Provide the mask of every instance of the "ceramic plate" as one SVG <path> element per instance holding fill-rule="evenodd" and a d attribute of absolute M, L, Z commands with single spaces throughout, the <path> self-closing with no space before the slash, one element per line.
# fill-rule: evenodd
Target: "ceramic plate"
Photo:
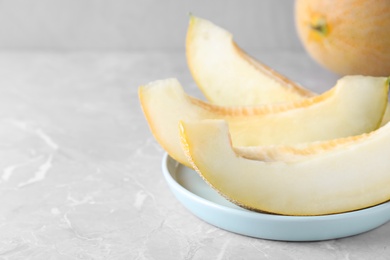
<path fill-rule="evenodd" d="M 196 172 L 178 163 L 167 155 L 163 155 L 162 168 L 164 176 L 170 188 L 175 196 L 188 210 L 201 219 L 213 225 L 231 232 L 253 237 L 273 240 L 294 241 L 313 241 L 333 239 L 355 235 L 377 228 L 390 220 L 390 202 L 385 203 L 365 209 L 346 213 L 321 216 L 285 216 L 254 212 L 242 208 L 228 201 L 207 185 Z"/>

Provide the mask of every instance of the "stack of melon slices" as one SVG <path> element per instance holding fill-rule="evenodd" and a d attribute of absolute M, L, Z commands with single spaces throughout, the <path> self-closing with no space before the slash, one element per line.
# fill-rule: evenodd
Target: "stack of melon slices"
<path fill-rule="evenodd" d="M 176 79 L 159 80 L 140 87 L 139 96 L 142 108 L 154 137 L 172 158 L 196 171 L 212 187 L 225 197 L 238 205 L 252 210 L 287 215 L 319 215 L 339 213 L 365 208 L 390 200 L 390 138 L 389 110 L 388 101 L 389 77 L 344 76 L 330 90 L 318 95 L 300 86 L 247 55 L 235 44 L 230 33 L 206 20 L 191 15 L 187 36 L 186 47 L 188 66 L 197 84 L 206 97 L 204 101 L 188 95 Z"/>

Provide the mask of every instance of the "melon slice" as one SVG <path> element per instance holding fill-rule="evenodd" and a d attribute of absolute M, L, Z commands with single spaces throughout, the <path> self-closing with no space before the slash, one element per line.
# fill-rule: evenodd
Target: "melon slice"
<path fill-rule="evenodd" d="M 387 103 L 388 83 L 387 78 L 381 78 L 357 76 L 346 76 L 338 81 L 335 87 L 324 94 L 292 103 L 257 106 L 249 106 L 233 107 L 213 105 L 190 96 L 185 93 L 179 82 L 175 79 L 171 79 L 156 81 L 139 88 L 139 99 L 150 128 L 154 136 L 159 143 L 174 159 L 188 166 L 189 164 L 181 148 L 178 127 L 179 120 L 223 119 L 228 121 L 234 146 L 251 146 L 271 144 L 291 144 L 334 139 L 369 132 L 377 128 L 381 121 Z"/>
<path fill-rule="evenodd" d="M 232 149 L 228 126 L 224 120 L 206 120 L 195 122 L 182 122 L 180 126 L 184 150 L 187 155 L 192 166 L 208 184 L 228 199 L 238 205 L 251 210 L 268 212 L 286 215 L 321 215 L 353 211 L 375 205 L 390 200 L 390 161 L 387 157 L 390 152 L 390 123 L 372 133 L 356 140 L 340 149 L 325 153 L 321 153 L 314 157 L 298 162 L 286 162 L 282 161 L 268 162 L 243 158 Z"/>
<path fill-rule="evenodd" d="M 289 102 L 316 95 L 314 92 L 297 84 L 291 80 L 273 70 L 247 54 L 234 42 L 232 34 L 228 31 L 207 20 L 191 15 L 187 33 L 186 46 L 187 63 L 190 71 L 196 83 L 207 99 L 212 103 L 220 105 L 232 105 L 236 106 L 245 105 L 249 105 L 270 104 L 280 102 Z M 382 125 L 386 123 L 390 120 L 390 105 L 389 105 L 382 123 Z"/>
<path fill-rule="evenodd" d="M 195 81 L 207 99 L 212 103 L 222 105 L 255 105 L 300 100 L 314 95 L 312 92 L 301 87 L 292 81 L 251 57 L 242 50 L 238 46 L 234 41 L 231 33 L 219 27 L 207 20 L 191 15 L 186 40 L 186 52 L 188 67 Z"/>

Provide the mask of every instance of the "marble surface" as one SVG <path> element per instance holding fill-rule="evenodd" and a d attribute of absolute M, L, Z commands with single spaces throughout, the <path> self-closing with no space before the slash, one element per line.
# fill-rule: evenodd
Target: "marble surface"
<path fill-rule="evenodd" d="M 0 259 L 194 259 L 283 259 L 287 260 L 308 259 L 390 259 L 390 223 L 361 235 L 329 241 L 296 243 L 257 239 L 230 233 L 207 224 L 190 213 L 175 199 L 164 180 L 161 170 L 161 161 L 164 152 L 152 137 L 139 105 L 137 91 L 139 85 L 155 80 L 176 76 L 182 83 L 189 94 L 201 97 L 188 71 L 183 53 L 153 53 L 0 53 Z M 304 53 L 260 53 L 255 56 L 304 85 L 318 92 L 324 91 L 334 83 L 337 77 L 316 66 Z"/>

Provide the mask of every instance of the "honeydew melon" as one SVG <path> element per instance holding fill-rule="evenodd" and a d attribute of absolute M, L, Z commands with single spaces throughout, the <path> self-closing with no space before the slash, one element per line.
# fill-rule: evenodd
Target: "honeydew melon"
<path fill-rule="evenodd" d="M 390 152 L 390 123 L 384 126 L 376 131 L 350 142 L 341 149 L 336 149 L 296 162 L 277 161 L 269 162 L 260 160 L 244 158 L 234 151 L 229 134 L 228 124 L 222 120 L 204 120 L 195 122 L 182 121 L 180 126 L 183 148 L 192 166 L 208 184 L 229 200 L 240 206 L 256 211 L 263 211 L 277 214 L 290 215 L 321 215 L 339 213 L 357 210 L 379 204 L 390 199 L 390 161 L 387 156 Z"/>
<path fill-rule="evenodd" d="M 321 0 L 299 0 L 295 2 L 295 23 L 297 33 L 305 49 L 312 58 L 321 65 L 330 70 L 341 75 L 348 75 L 355 74 L 377 76 L 388 76 L 390 73 L 390 39 L 389 35 L 390 29 L 390 1 L 386 0 L 376 0 L 375 3 L 370 0 L 337 1 Z"/>
<path fill-rule="evenodd" d="M 236 44 L 233 39 L 233 35 L 228 31 L 205 19 L 190 14 L 190 20 L 187 33 L 186 44 L 186 52 L 188 67 L 197 85 L 203 93 L 209 102 L 220 105 L 236 105 L 234 106 L 249 105 L 270 104 L 280 102 L 289 102 L 298 100 L 316 95 L 314 92 L 297 84 L 283 75 L 277 72 L 249 55 Z M 388 105 L 382 125 L 386 123 L 390 120 L 390 105 Z"/>
<path fill-rule="evenodd" d="M 311 91 L 300 86 L 244 52 L 234 41 L 231 33 L 207 20 L 191 15 L 187 33 L 186 42 L 186 52 L 188 67 L 195 81 L 207 99 L 212 103 L 220 105 L 255 105 L 300 100 L 306 97 L 310 97 L 314 95 Z"/>
<path fill-rule="evenodd" d="M 387 103 L 388 83 L 388 78 L 354 76 L 346 76 L 338 81 L 336 85 L 330 90 L 321 95 L 290 103 L 258 106 L 219 106 L 211 104 L 187 95 L 180 84 L 176 79 L 171 79 L 156 81 L 139 88 L 139 100 L 152 133 L 161 146 L 175 159 L 185 165 L 190 166 L 181 148 L 178 124 L 181 120 L 223 119 L 228 121 L 234 146 L 252 146 L 272 144 L 293 144 L 327 140 L 370 132 L 379 126 Z"/>

